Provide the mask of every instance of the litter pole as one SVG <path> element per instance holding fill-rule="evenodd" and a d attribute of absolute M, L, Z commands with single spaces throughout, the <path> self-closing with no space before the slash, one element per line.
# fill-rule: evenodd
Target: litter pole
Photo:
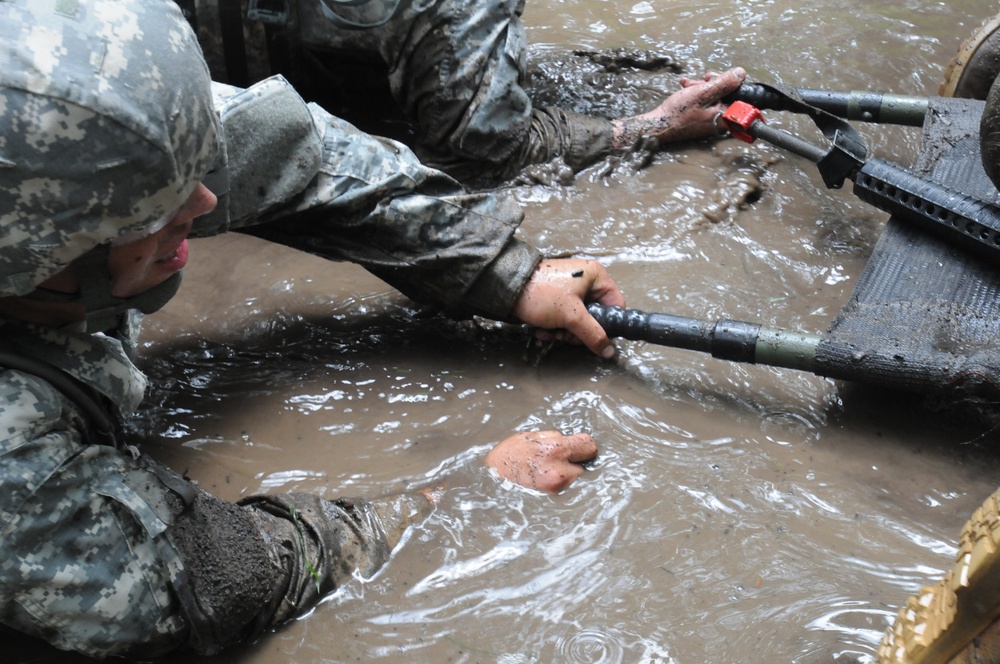
<path fill-rule="evenodd" d="M 601 325 L 609 336 L 708 353 L 718 359 L 747 363 L 781 367 L 813 372 L 815 364 L 816 351 L 821 339 L 819 335 L 772 328 L 757 324 L 727 319 L 712 321 L 661 313 L 649 313 L 634 309 L 625 309 L 590 303 L 587 310 Z"/>
<path fill-rule="evenodd" d="M 767 125 L 759 109 L 745 102 L 736 101 L 721 115 L 733 136 L 750 144 L 758 138 L 816 163 L 827 187 L 840 188 L 845 180 L 853 182 L 853 191 L 861 200 L 874 206 L 983 258 L 995 265 L 1000 261 L 1000 207 L 957 191 L 884 160 L 864 158 L 864 147 L 851 142 L 848 135 L 838 132 L 830 149 L 824 150 L 786 131 Z"/>
<path fill-rule="evenodd" d="M 783 92 L 774 87 L 756 83 L 744 83 L 738 90 L 724 99 L 727 104 L 739 100 L 761 109 L 798 112 L 800 108 L 796 101 L 845 119 L 866 122 L 918 127 L 923 125 L 929 105 L 929 99 L 924 97 L 865 91 L 836 92 L 816 89 L 798 88 Z"/>

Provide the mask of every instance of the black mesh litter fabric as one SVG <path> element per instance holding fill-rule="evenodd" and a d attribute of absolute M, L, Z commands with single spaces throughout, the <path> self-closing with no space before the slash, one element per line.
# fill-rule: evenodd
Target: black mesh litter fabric
<path fill-rule="evenodd" d="M 825 376 L 939 395 L 949 400 L 993 400 L 1000 396 L 1000 258 L 992 260 L 977 257 L 893 217 L 887 224 L 849 300 L 825 334 L 817 352 L 816 373 Z M 934 98 L 923 129 L 921 152 L 914 170 L 954 189 L 993 203 L 1000 203 L 1000 195 L 985 174 L 980 161 L 978 130 L 984 102 L 964 99 Z"/>

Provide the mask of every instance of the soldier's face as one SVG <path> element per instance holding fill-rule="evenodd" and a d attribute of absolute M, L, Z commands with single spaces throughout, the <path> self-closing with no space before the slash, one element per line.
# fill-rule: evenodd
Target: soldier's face
<path fill-rule="evenodd" d="M 151 235 L 133 242 L 112 247 L 109 256 L 109 267 L 112 278 L 112 293 L 115 297 L 124 298 L 135 296 L 160 284 L 185 266 L 188 256 L 187 238 L 194 219 L 213 210 L 218 202 L 216 196 L 204 184 L 200 184 L 164 228 Z"/>

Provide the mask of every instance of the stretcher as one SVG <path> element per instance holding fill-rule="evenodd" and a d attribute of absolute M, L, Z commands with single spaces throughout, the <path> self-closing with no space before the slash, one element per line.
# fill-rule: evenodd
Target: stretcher
<path fill-rule="evenodd" d="M 735 137 L 750 141 L 762 139 L 816 163 L 828 188 L 839 188 L 848 180 L 859 198 L 891 214 L 849 299 L 824 332 L 802 332 L 725 319 L 705 320 L 590 304 L 589 310 L 611 336 L 699 351 L 726 360 L 792 368 L 832 378 L 933 395 L 956 402 L 992 403 L 1000 393 L 1000 198 L 980 161 L 979 126 L 984 101 L 943 97 L 916 98 L 872 93 L 834 93 L 815 90 L 788 90 L 760 84 L 744 84 L 722 117 Z M 863 141 L 847 120 L 920 127 L 921 143 L 917 161 L 910 170 L 888 161 L 868 158 Z M 805 113 L 814 119 L 829 145 L 822 148 L 767 124 L 761 109 Z"/>

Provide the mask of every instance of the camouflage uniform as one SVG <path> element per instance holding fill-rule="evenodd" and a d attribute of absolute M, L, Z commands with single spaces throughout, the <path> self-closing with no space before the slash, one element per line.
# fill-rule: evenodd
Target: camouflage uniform
<path fill-rule="evenodd" d="M 367 135 L 313 103 L 306 106 L 280 78 L 271 78 L 246 90 L 215 84 L 216 99 L 226 130 L 231 190 L 217 210 L 198 221 L 198 235 L 238 230 L 331 259 L 357 262 L 408 296 L 456 315 L 476 314 L 504 321 L 542 255 L 513 236 L 524 214 L 509 195 L 493 192 L 469 192 L 444 173 L 425 167 L 410 150 L 395 141 Z M 275 184 L 276 174 L 296 171 L 282 165 L 310 163 L 308 182 L 295 194 L 296 183 Z M 287 133 L 253 142 L 235 140 L 240 137 L 264 137 L 274 131 L 273 117 L 280 112 Z M 308 123 L 297 122 L 296 102 L 309 118 Z M 283 147 L 288 151 L 283 157 L 274 153 Z"/>
<path fill-rule="evenodd" d="M 387 78 L 392 96 L 405 118 L 415 125 L 416 137 L 412 144 L 424 162 L 464 179 L 507 178 L 526 166 L 560 157 L 569 165 L 579 169 L 608 153 L 612 147 L 612 128 L 609 120 L 568 112 L 555 107 L 534 108 L 524 88 L 526 39 L 521 17 L 524 0 L 371 0 L 355 8 L 321 0 L 286 0 L 266 3 L 280 11 L 260 10 L 264 3 L 230 0 L 178 0 L 195 26 L 215 80 L 244 85 L 279 72 L 307 97 L 348 118 L 364 103 L 367 90 L 351 92 L 359 77 L 369 77 L 376 63 Z M 363 112 L 387 113 L 377 102 Z"/>
<path fill-rule="evenodd" d="M 536 250 L 512 238 L 521 213 L 506 199 L 464 192 L 451 178 L 426 168 L 402 145 L 369 137 L 295 97 L 279 78 L 246 91 L 216 85 L 212 101 L 206 68 L 176 7 L 165 0 L 5 0 L 0 3 L 0 297 L 37 295 L 41 281 L 112 242 L 161 227 L 211 168 L 221 205 L 198 226 L 202 235 L 240 229 L 332 258 L 358 261 L 411 296 L 456 312 L 505 317 L 540 257 Z M 130 310 L 116 327 L 99 333 L 37 326 L 0 318 L 0 624 L 92 656 L 129 655 L 147 659 L 185 644 L 209 654 L 234 641 L 254 636 L 308 609 L 355 572 L 369 574 L 383 564 L 405 527 L 428 508 L 423 497 L 329 501 L 305 494 L 251 496 L 237 505 L 213 497 L 125 444 L 115 423 L 132 413 L 142 398 L 146 379 L 132 362 L 139 316 Z"/>

